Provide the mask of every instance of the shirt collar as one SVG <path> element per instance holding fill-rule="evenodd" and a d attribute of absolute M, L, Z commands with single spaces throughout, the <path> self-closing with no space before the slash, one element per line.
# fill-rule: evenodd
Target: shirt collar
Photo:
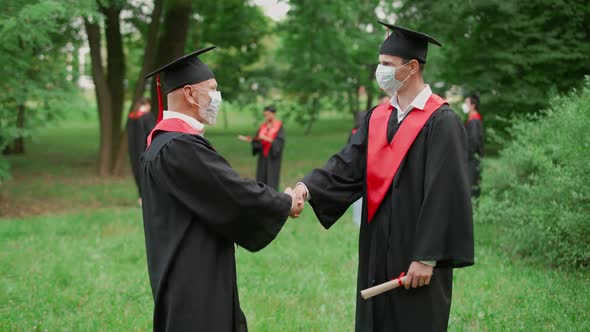
<path fill-rule="evenodd" d="M 198 132 L 201 133 L 204 129 L 204 125 L 200 122 L 194 118 L 185 114 L 177 112 L 171 111 L 164 111 L 163 114 L 163 119 L 167 119 L 176 118 L 181 120 L 185 122 Z"/>
<path fill-rule="evenodd" d="M 418 109 L 423 110 L 428 100 L 432 96 L 432 91 L 429 85 L 427 83 L 422 90 L 414 99 L 408 106 L 405 110 L 401 110 L 397 98 L 397 94 L 391 99 L 390 104 L 398 110 L 397 117 L 398 115 L 398 123 L 402 121 L 409 112 L 414 108 Z"/>

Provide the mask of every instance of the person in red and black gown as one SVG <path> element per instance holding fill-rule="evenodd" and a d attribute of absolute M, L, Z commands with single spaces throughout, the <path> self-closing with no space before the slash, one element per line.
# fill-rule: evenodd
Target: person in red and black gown
<path fill-rule="evenodd" d="M 145 151 L 147 137 L 154 127 L 156 123 L 156 117 L 150 111 L 150 103 L 149 99 L 143 97 L 140 98 L 134 111 L 129 114 L 127 122 L 127 128 L 128 150 L 132 172 L 138 191 L 138 203 L 141 207 L 142 202 L 141 195 L 140 182 L 139 173 L 140 175 L 141 155 Z"/>
<path fill-rule="evenodd" d="M 276 118 L 276 108 L 273 106 L 266 106 L 263 112 L 265 120 L 258 130 L 254 137 L 244 136 L 238 136 L 239 139 L 251 143 L 253 155 L 258 155 L 256 176 L 256 180 L 265 184 L 275 189 L 279 188 L 280 173 L 282 158 L 285 142 L 285 133 L 283 123 Z"/>
<path fill-rule="evenodd" d="M 465 123 L 468 139 L 468 173 L 471 189 L 472 197 L 477 198 L 479 197 L 481 190 L 480 184 L 481 182 L 481 159 L 484 155 L 484 135 L 483 120 L 479 110 L 480 101 L 478 95 L 472 94 L 465 99 L 463 106 L 463 112 L 468 115 L 468 117 Z"/>
<path fill-rule="evenodd" d="M 240 177 L 223 156 L 215 149 L 214 144 L 205 137 L 205 126 L 215 124 L 221 103 L 221 93 L 217 88 L 217 82 L 210 68 L 197 58 L 215 47 L 209 47 L 189 54 L 155 71 L 148 76 L 156 76 L 159 105 L 162 106 L 161 89 L 167 96 L 168 111 L 159 108 L 159 122 L 147 138 L 147 148 L 142 157 L 140 177 L 143 201 L 143 216 L 149 278 L 154 300 L 153 331 L 247 331 L 246 319 L 239 302 L 235 256 L 237 245 L 253 252 L 260 250 L 275 239 L 289 215 L 296 216 L 303 203 L 295 202 L 295 197 L 289 189 L 283 194 L 263 184 Z"/>
<path fill-rule="evenodd" d="M 404 28 L 379 22 L 390 29 L 391 33 L 381 46 L 376 77 L 379 86 L 392 97 L 389 103 L 379 105 L 370 110 L 365 120 L 348 145 L 330 158 L 324 167 L 313 170 L 296 185 L 295 192 L 297 196 L 308 200 L 321 224 L 329 229 L 358 198 L 363 197 L 363 211 L 359 240 L 358 291 L 386 282 L 406 273 L 405 289 L 392 290 L 364 301 L 357 292 L 355 331 L 443 331 L 447 329 L 451 305 L 453 278 L 453 269 L 472 265 L 474 261 L 473 225 L 469 183 L 467 177 L 467 135 L 459 118 L 444 99 L 433 93 L 429 85 L 424 83 L 423 74 L 429 44 L 440 45 L 433 37 Z"/>

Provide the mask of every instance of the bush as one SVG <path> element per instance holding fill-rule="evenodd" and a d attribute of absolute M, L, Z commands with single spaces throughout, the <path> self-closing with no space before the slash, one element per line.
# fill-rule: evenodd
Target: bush
<path fill-rule="evenodd" d="M 533 260 L 554 266 L 571 267 L 586 269 L 590 267 L 590 139 L 588 132 L 590 125 L 590 79 L 588 79 L 583 90 L 552 99 L 548 110 L 541 115 L 528 120 L 515 123 L 511 132 L 513 139 L 501 152 L 498 159 L 487 161 L 484 176 L 484 194 L 475 218 L 479 222 L 492 222 L 501 224 L 503 229 L 502 240 L 506 247 L 518 254 Z"/>

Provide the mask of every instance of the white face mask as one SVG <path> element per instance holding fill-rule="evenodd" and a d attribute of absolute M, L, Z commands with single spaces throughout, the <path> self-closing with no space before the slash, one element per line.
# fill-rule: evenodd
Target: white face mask
<path fill-rule="evenodd" d="M 221 91 L 211 91 L 207 92 L 199 89 L 198 90 L 209 95 L 211 101 L 208 107 L 204 107 L 196 102 L 196 105 L 203 109 L 203 116 L 209 125 L 213 125 L 216 123 L 216 119 L 222 102 Z"/>
<path fill-rule="evenodd" d="M 409 64 L 409 62 L 397 68 L 386 66 L 379 64 L 376 70 L 375 75 L 376 79 L 378 83 L 379 87 L 387 93 L 393 96 L 401 87 L 410 76 L 411 74 L 403 81 L 395 80 L 395 72 L 399 69 Z"/>
<path fill-rule="evenodd" d="M 462 110 L 464 114 L 468 114 L 470 111 L 469 106 L 465 103 L 463 103 L 462 106 Z"/>

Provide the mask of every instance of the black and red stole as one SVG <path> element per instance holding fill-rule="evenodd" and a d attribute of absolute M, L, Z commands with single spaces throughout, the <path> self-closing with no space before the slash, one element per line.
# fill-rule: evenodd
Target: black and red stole
<path fill-rule="evenodd" d="M 259 129 L 257 137 L 263 135 L 269 138 L 274 141 L 276 138 L 282 126 L 282 122 L 278 120 L 274 120 L 270 126 L 267 121 L 263 123 Z M 263 155 L 264 157 L 268 157 L 270 150 L 272 146 L 272 143 L 265 140 L 258 139 L 262 145 Z"/>
<path fill-rule="evenodd" d="M 141 118 L 144 115 L 150 112 L 146 111 L 143 111 L 138 109 L 134 111 L 130 113 L 129 112 L 128 118 L 134 120 Z"/>
<path fill-rule="evenodd" d="M 397 172 L 409 149 L 425 124 L 434 112 L 448 102 L 433 93 L 422 110 L 415 108 L 408 114 L 397 131 L 390 144 L 387 139 L 387 129 L 393 106 L 388 103 L 381 104 L 374 110 L 369 122 L 367 157 L 367 192 L 368 222 L 370 223 L 390 187 Z"/>
<path fill-rule="evenodd" d="M 168 119 L 164 119 L 157 123 L 157 124 L 148 136 L 147 139 L 147 147 L 149 147 L 152 141 L 155 134 L 160 131 L 171 132 L 179 132 L 192 135 L 200 135 L 203 133 L 196 130 L 183 120 L 176 118 L 170 118 Z"/>
<path fill-rule="evenodd" d="M 479 112 L 473 112 L 471 113 L 470 113 L 468 118 L 466 122 L 468 123 L 469 122 L 473 120 L 477 120 L 482 121 L 482 117 Z"/>

